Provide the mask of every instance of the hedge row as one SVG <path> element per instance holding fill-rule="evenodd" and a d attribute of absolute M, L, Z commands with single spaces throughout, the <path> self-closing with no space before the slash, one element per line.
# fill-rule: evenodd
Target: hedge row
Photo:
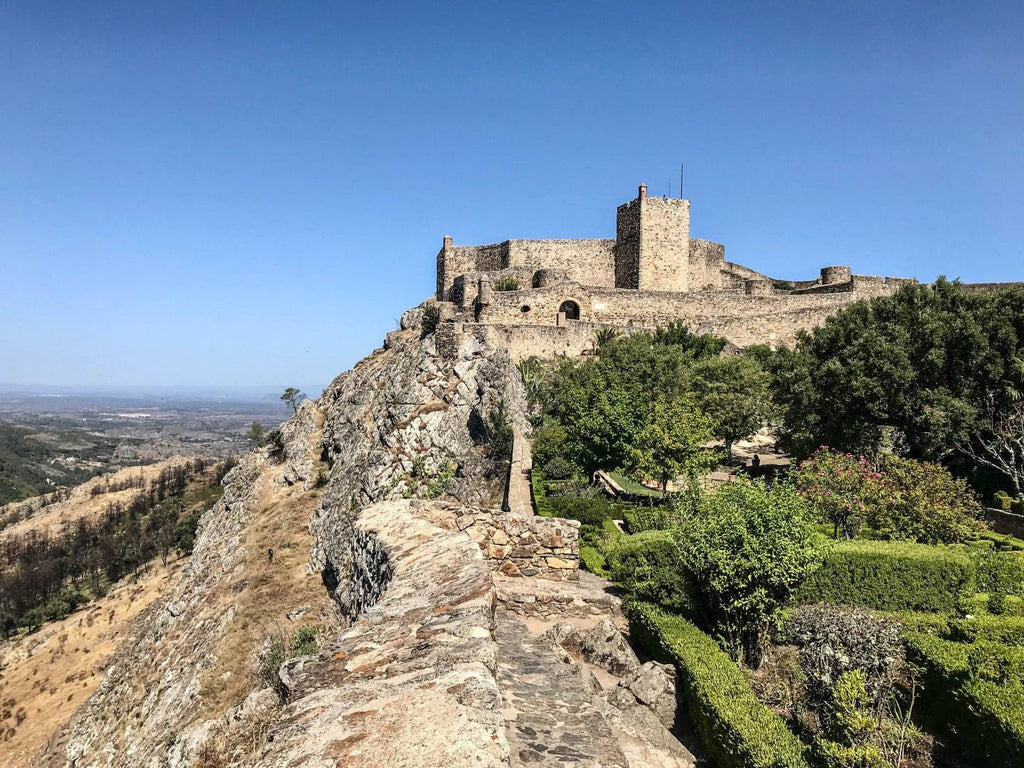
<path fill-rule="evenodd" d="M 681 553 L 673 535 L 669 532 L 653 530 L 614 539 L 606 549 L 607 568 L 612 580 L 625 589 L 631 598 L 644 603 L 653 604 L 693 618 L 699 615 L 701 608 L 698 590 L 688 570 L 684 567 Z"/>
<path fill-rule="evenodd" d="M 1024 656 L 1022 649 L 991 643 L 961 644 L 922 634 L 909 633 L 906 637 L 908 659 L 924 668 L 924 687 L 921 700 L 922 708 L 940 724 L 952 732 L 972 765 L 999 767 L 1024 764 L 1024 687 L 1020 679 Z"/>
<path fill-rule="evenodd" d="M 579 551 L 580 561 L 583 567 L 588 571 L 597 575 L 607 578 L 609 574 L 606 568 L 606 561 L 605 557 L 598 549 L 589 546 L 581 545 Z"/>
<path fill-rule="evenodd" d="M 906 542 L 866 541 L 843 541 L 832 546 L 822 566 L 801 584 L 795 595 L 797 601 L 855 605 L 886 611 L 910 611 L 954 613 L 961 595 L 975 591 L 976 569 L 975 562 L 962 551 Z"/>
<path fill-rule="evenodd" d="M 623 520 L 628 533 L 633 534 L 654 530 L 665 530 L 671 527 L 670 509 L 665 506 L 657 507 L 646 506 L 642 507 L 635 507 L 623 513 Z"/>
<path fill-rule="evenodd" d="M 809 768 L 807 749 L 787 727 L 783 720 L 758 700 L 746 676 L 714 640 L 684 618 L 665 613 L 651 604 L 632 602 L 627 607 L 632 637 L 645 645 L 655 657 L 674 663 L 678 670 L 691 717 L 710 754 L 720 768 Z"/>
<path fill-rule="evenodd" d="M 984 592 L 979 592 L 962 598 L 960 604 L 961 611 L 972 615 L 987 614 L 993 614 L 993 597 L 999 598 L 1000 606 L 999 614 L 1009 616 L 1024 616 L 1024 599 L 1014 595 L 1001 596 L 997 595 L 994 596 Z"/>

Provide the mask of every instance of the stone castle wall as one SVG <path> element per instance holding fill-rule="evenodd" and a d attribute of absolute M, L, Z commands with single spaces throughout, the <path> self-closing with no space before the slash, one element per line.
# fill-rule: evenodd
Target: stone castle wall
<path fill-rule="evenodd" d="M 579 553 L 579 522 L 557 518 L 533 517 L 525 518 L 519 515 L 482 510 L 467 509 L 456 518 L 456 527 L 470 536 L 479 546 L 491 569 L 512 577 L 530 577 L 554 580 L 571 581 L 578 579 Z"/>
<path fill-rule="evenodd" d="M 535 355 L 546 357 L 587 354 L 594 349 L 594 332 L 601 327 L 612 327 L 622 330 L 648 330 L 677 321 L 684 322 L 693 332 L 715 334 L 740 347 L 761 344 L 792 347 L 799 332 L 817 327 L 839 310 L 867 296 L 849 291 L 843 292 L 797 295 L 774 293 L 750 294 L 740 291 L 710 291 L 685 294 L 607 289 L 586 290 L 577 285 L 575 293 L 565 287 L 493 294 L 491 305 L 482 309 L 478 323 L 465 323 L 462 331 L 475 333 L 507 348 L 515 360 Z M 564 300 L 576 300 L 580 307 L 580 320 L 557 326 L 558 308 Z"/>
<path fill-rule="evenodd" d="M 723 276 L 722 271 L 725 264 L 724 256 L 725 250 L 724 245 L 710 241 L 690 237 L 689 244 L 689 278 L 691 290 L 716 290 L 725 287 L 733 287 L 729 285 L 723 285 Z"/>
<path fill-rule="evenodd" d="M 475 297 L 475 287 L 470 286 L 480 274 L 512 270 L 525 288 L 530 286 L 533 273 L 543 268 L 564 271 L 570 279 L 583 284 L 601 287 L 615 287 L 615 239 L 509 240 L 502 243 L 479 246 L 452 245 L 447 238 L 437 258 L 437 284 L 436 299 L 460 302 L 470 302 L 470 296 Z"/>

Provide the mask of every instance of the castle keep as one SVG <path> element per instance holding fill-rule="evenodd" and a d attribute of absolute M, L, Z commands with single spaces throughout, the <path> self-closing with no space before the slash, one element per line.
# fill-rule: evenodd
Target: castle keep
<path fill-rule="evenodd" d="M 637 198 L 617 207 L 616 239 L 510 240 L 497 244 L 474 246 L 455 245 L 447 235 L 437 256 L 436 298 L 444 318 L 456 327 L 442 329 L 444 333 L 469 332 L 491 337 L 509 348 L 513 356 L 579 354 L 589 349 L 596 328 L 649 329 L 681 320 L 695 332 L 720 334 L 740 348 L 761 342 L 773 346 L 793 344 L 798 332 L 816 327 L 831 314 L 859 299 L 893 293 L 905 279 L 854 275 L 847 266 L 825 266 L 817 279 L 794 283 L 781 281 L 725 260 L 725 245 L 690 236 L 690 200 L 649 196 L 641 184 Z"/>

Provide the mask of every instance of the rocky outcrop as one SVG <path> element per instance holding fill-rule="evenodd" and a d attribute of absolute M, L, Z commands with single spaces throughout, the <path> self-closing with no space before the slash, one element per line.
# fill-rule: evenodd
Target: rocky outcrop
<path fill-rule="evenodd" d="M 516 766 L 525 764 L 632 767 L 689 765 L 688 754 L 664 728 L 665 704 L 610 620 L 573 642 L 576 652 L 614 669 L 626 683 L 610 697 L 584 662 L 527 625 L 526 593 L 550 615 L 617 616 L 618 601 L 590 577 L 577 581 L 578 523 L 500 511 L 508 468 L 488 450 L 501 414 L 513 432 L 526 430 L 521 382 L 505 351 L 456 334 L 443 355 L 416 326 L 422 313 L 411 313 L 382 348 L 334 381 L 319 400 L 303 404 L 266 447 L 252 452 L 226 477 L 224 498 L 202 519 L 196 550 L 171 596 L 148 609 L 93 697 L 51 742 L 39 762 L 47 766 L 152 768 L 330 766 Z M 316 620 L 320 651 L 284 662 L 275 653 L 299 621 Z"/>
<path fill-rule="evenodd" d="M 358 513 L 354 526 L 372 536 L 389 553 L 390 573 L 388 585 L 380 600 L 361 614 L 358 622 L 342 633 L 316 656 L 292 661 L 282 670 L 291 698 L 263 753 L 251 765 L 268 767 L 354 765 L 385 768 L 425 766 L 478 767 L 507 765 L 508 755 L 495 675 L 496 646 L 492 636 L 493 585 L 478 547 L 467 538 L 434 523 L 429 503 L 402 501 L 377 504 Z"/>
<path fill-rule="evenodd" d="M 525 398 L 520 379 L 506 353 L 472 338 L 464 339 L 452 360 L 437 355 L 434 333 L 423 338 L 415 327 L 390 334 L 384 349 L 377 351 L 331 383 L 317 404 L 325 419 L 320 440 L 321 455 L 330 468 L 326 489 L 310 529 L 314 538 L 313 567 L 343 571 L 348 557 L 349 530 L 352 512 L 378 500 L 420 495 L 443 495 L 476 506 L 500 507 L 507 473 L 506 466 L 489 458 L 487 446 L 493 418 L 502 408 L 510 427 L 525 427 Z M 439 488 L 448 471 L 452 479 Z"/>

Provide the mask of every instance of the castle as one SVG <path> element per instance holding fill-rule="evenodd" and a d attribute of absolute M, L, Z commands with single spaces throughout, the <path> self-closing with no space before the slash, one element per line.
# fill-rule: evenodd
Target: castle
<path fill-rule="evenodd" d="M 760 343 L 772 346 L 791 345 L 800 330 L 808 330 L 824 322 L 828 316 L 859 299 L 891 294 L 908 279 L 854 275 L 848 266 L 825 266 L 816 280 L 787 283 L 725 260 L 725 246 L 690 236 L 690 200 L 647 196 L 646 185 L 640 185 L 637 198 L 617 207 L 616 239 L 507 240 L 498 244 L 474 246 L 455 245 L 447 235 L 437 256 L 437 300 L 442 318 L 462 327 L 445 329 L 447 334 L 458 330 L 489 336 L 509 347 L 514 357 L 582 353 L 592 346 L 593 333 L 597 328 L 650 329 L 681 320 L 694 331 L 722 335 L 739 348 Z"/>

